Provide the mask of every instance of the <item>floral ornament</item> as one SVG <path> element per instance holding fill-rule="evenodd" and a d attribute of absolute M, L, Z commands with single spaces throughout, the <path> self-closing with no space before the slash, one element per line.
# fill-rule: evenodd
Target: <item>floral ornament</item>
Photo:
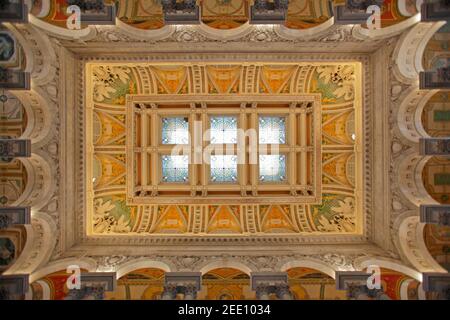
<path fill-rule="evenodd" d="M 116 89 L 112 86 L 119 80 L 124 84 L 130 79 L 129 74 L 131 70 L 127 67 L 117 66 L 108 67 L 102 66 L 93 68 L 94 94 L 94 99 L 97 101 L 102 101 L 106 98 L 110 98 L 112 93 L 116 93 Z"/>
<path fill-rule="evenodd" d="M 353 84 L 355 80 L 354 67 L 350 65 L 335 65 L 333 66 L 321 66 L 317 67 L 317 71 L 321 80 L 326 84 L 330 83 L 337 87 L 333 92 L 337 98 L 344 97 L 344 100 L 348 101 L 354 99 L 354 88 Z"/>
<path fill-rule="evenodd" d="M 104 202 L 103 198 L 99 198 L 94 201 L 94 232 L 99 233 L 126 233 L 131 231 L 129 224 L 129 220 L 126 220 L 125 216 L 121 215 L 119 219 L 117 219 L 111 214 L 111 210 L 115 209 L 115 204 L 111 204 L 111 200 Z"/>
<path fill-rule="evenodd" d="M 318 227 L 319 231 L 334 232 L 352 232 L 355 230 L 355 226 L 354 203 L 354 198 L 348 197 L 343 200 L 339 200 L 339 206 L 332 208 L 333 216 L 329 219 L 322 214 L 318 219 L 320 224 Z"/>

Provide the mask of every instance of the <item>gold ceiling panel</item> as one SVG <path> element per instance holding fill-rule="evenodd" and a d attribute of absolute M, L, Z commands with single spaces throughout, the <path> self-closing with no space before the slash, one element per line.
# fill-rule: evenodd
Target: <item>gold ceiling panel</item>
<path fill-rule="evenodd" d="M 362 140 L 363 142 L 361 84 L 362 68 L 360 62 L 332 63 L 328 62 L 270 63 L 233 63 L 200 64 L 190 63 L 107 63 L 86 63 L 87 111 L 85 121 L 86 126 L 87 192 L 87 234 L 144 235 L 212 235 L 337 234 L 362 234 L 363 208 Z M 138 167 L 127 152 L 127 141 L 132 141 L 130 111 L 132 100 L 156 105 L 162 101 L 181 100 L 185 103 L 199 103 L 203 100 L 225 102 L 229 100 L 249 103 L 266 100 L 295 102 L 307 97 L 319 97 L 316 120 L 321 124 L 318 133 L 321 137 L 313 147 L 317 162 L 311 162 L 309 169 L 317 182 L 317 196 L 308 200 L 299 195 L 297 200 L 274 203 L 257 198 L 252 203 L 195 201 L 196 195 L 189 202 L 190 194 L 176 203 L 158 200 L 157 192 L 152 201 L 144 200 L 137 205 L 127 194 L 127 188 L 135 186 L 134 180 Z"/>

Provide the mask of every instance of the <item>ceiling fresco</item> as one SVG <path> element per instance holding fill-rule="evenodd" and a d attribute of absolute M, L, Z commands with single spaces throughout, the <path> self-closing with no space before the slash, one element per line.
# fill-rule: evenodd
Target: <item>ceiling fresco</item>
<path fill-rule="evenodd" d="M 249 93 L 260 94 L 322 93 L 322 202 L 318 205 L 258 205 L 254 223 L 250 225 L 244 221 L 243 211 L 245 207 L 238 205 L 207 205 L 202 214 L 201 233 L 210 234 L 324 233 L 351 234 L 361 232 L 362 210 L 361 203 L 354 193 L 361 187 L 360 156 L 355 152 L 356 136 L 360 136 L 361 128 L 355 127 L 355 120 L 361 116 L 360 87 L 361 72 L 359 63 L 337 64 L 314 64 L 300 63 L 287 65 L 260 64 L 252 66 L 233 64 L 198 66 L 133 64 L 127 65 L 114 65 L 88 64 L 86 74 L 88 86 L 88 108 L 87 123 L 93 123 L 88 128 L 88 149 L 93 151 L 86 156 L 89 164 L 87 183 L 94 196 L 87 201 L 92 215 L 88 223 L 88 230 L 95 234 L 193 234 L 195 225 L 191 222 L 193 206 L 188 203 L 184 205 L 128 205 L 125 193 L 127 177 L 125 147 L 126 125 L 126 114 L 125 103 L 127 94 L 146 94 L 175 95 L 191 94 L 200 87 L 208 95 Z M 217 219 L 225 223 L 217 228 Z"/>

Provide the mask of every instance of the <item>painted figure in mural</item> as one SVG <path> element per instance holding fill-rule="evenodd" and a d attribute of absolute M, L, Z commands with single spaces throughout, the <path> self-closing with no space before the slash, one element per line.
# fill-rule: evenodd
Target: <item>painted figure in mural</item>
<path fill-rule="evenodd" d="M 14 41 L 8 34 L 3 33 L 1 34 L 0 35 L 0 61 L 9 61 L 14 54 L 15 50 L 15 46 Z"/>
<path fill-rule="evenodd" d="M 10 264 L 14 259 L 15 253 L 15 248 L 13 242 L 8 238 L 0 238 L 0 266 L 6 266 Z"/>

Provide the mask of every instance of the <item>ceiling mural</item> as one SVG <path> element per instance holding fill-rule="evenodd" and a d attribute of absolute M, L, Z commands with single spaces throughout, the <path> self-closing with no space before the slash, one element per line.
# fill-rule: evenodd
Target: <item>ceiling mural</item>
<path fill-rule="evenodd" d="M 250 276 L 240 270 L 232 268 L 217 268 L 219 269 L 210 270 L 202 276 L 202 289 L 199 291 L 197 299 L 201 300 L 252 300 L 256 299 L 255 292 L 251 290 Z"/>
<path fill-rule="evenodd" d="M 117 9 L 117 18 L 121 21 L 131 26 L 139 29 L 148 30 L 161 29 L 164 25 L 162 8 L 158 1 L 150 0 L 122 0 L 120 1 L 116 1 Z"/>
<path fill-rule="evenodd" d="M 210 27 L 221 30 L 234 29 L 248 22 L 249 18 L 249 5 L 247 0 L 203 0 L 201 3 L 201 19 L 203 23 Z"/>
<path fill-rule="evenodd" d="M 437 225 L 431 224 L 427 224 L 424 228 L 424 238 L 425 244 L 429 252 L 434 259 L 444 268 L 448 271 L 450 271 L 450 227 L 448 226 Z"/>
<path fill-rule="evenodd" d="M 328 0 L 293 0 L 289 2 L 286 23 L 286 27 L 293 29 L 305 29 L 317 26 L 323 23 L 329 19 L 333 16 L 332 8 Z"/>
<path fill-rule="evenodd" d="M 360 187 L 358 168 L 359 158 L 355 152 L 355 119 L 360 116 L 359 85 L 360 70 L 357 64 L 342 64 L 318 65 L 302 63 L 287 65 L 268 65 L 264 64 L 245 66 L 235 64 L 198 66 L 134 64 L 126 65 L 110 65 L 88 64 L 87 77 L 90 84 L 88 103 L 93 125 L 89 129 L 93 153 L 87 157 L 92 166 L 92 177 L 87 178 L 89 188 L 94 196 L 88 204 L 92 215 L 87 227 L 93 234 L 191 234 L 195 228 L 192 220 L 193 205 L 128 205 L 125 193 L 127 179 L 125 145 L 126 119 L 125 101 L 127 94 L 191 94 L 199 90 L 209 95 L 250 93 L 255 94 L 290 93 L 322 93 L 322 162 L 323 170 L 322 203 L 317 205 L 259 205 L 253 227 L 244 222 L 246 215 L 242 210 L 248 210 L 242 206 L 207 206 L 202 214 L 201 231 L 207 234 L 284 233 L 357 233 L 360 228 L 361 203 L 355 197 L 355 190 Z"/>
<path fill-rule="evenodd" d="M 139 269 L 131 272 L 121 277 L 117 282 L 117 287 L 115 291 L 105 293 L 105 300 L 160 300 L 164 287 L 164 271 L 159 269 L 151 268 L 146 268 L 144 269 Z"/>
<path fill-rule="evenodd" d="M 336 284 L 334 279 L 327 275 L 319 271 L 313 269 L 301 267 L 295 267 L 287 270 L 289 286 L 295 300 L 346 300 L 347 298 L 345 291 L 336 290 Z"/>
<path fill-rule="evenodd" d="M 434 71 L 438 68 L 448 66 L 450 62 L 450 33 L 449 24 L 447 23 L 436 32 L 428 42 L 425 48 L 422 61 L 425 70 Z"/>
<path fill-rule="evenodd" d="M 430 196 L 434 199 L 439 203 L 446 204 L 450 204 L 450 159 L 444 157 L 440 157 L 434 156 L 427 162 L 423 170 L 422 175 L 424 186 Z"/>
<path fill-rule="evenodd" d="M 446 137 L 450 136 L 450 92 L 446 91 L 439 91 L 430 98 L 427 102 L 423 110 L 422 115 L 422 123 L 423 127 L 428 134 L 433 137 Z"/>
<path fill-rule="evenodd" d="M 25 189 L 27 181 L 27 172 L 22 162 L 18 159 L 14 159 L 11 161 L 7 159 L 0 159 L 0 207 L 13 204 L 21 195 Z M 27 125 L 27 116 L 24 107 L 17 97 L 5 91 L 0 91 L 0 138 L 20 138 L 24 132 Z"/>

